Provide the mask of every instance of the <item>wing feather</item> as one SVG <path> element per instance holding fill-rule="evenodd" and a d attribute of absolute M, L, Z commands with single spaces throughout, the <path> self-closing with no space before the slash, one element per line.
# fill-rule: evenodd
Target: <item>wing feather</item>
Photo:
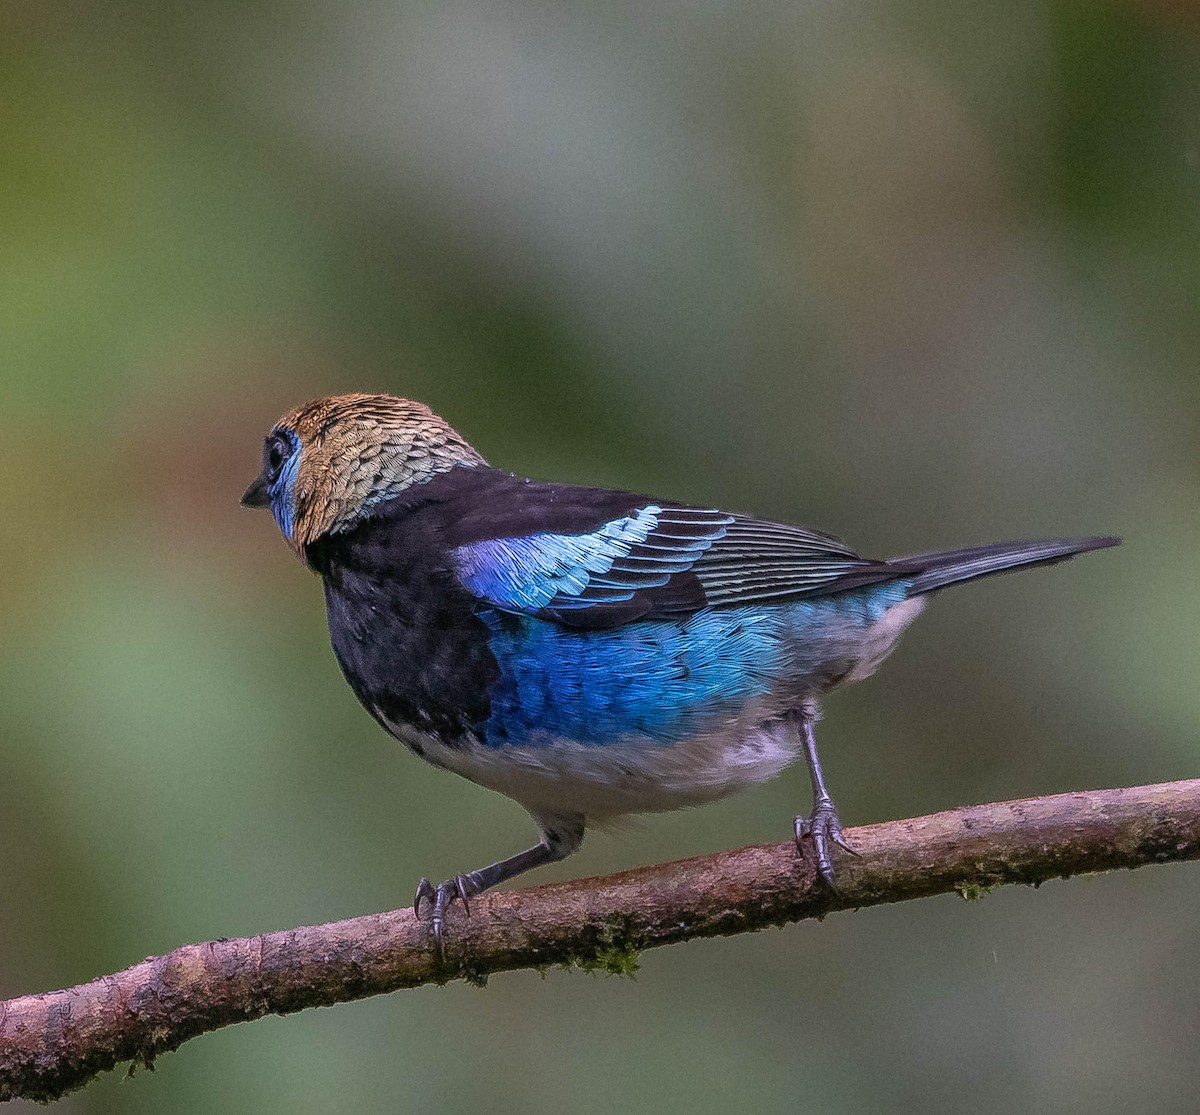
<path fill-rule="evenodd" d="M 606 627 L 649 616 L 677 614 L 700 609 L 815 595 L 905 575 L 906 568 L 862 558 L 834 536 L 786 524 L 727 514 L 719 510 L 646 503 L 585 533 L 548 532 L 467 542 L 451 551 L 459 581 L 481 600 L 503 610 L 549 618 L 573 626 Z"/>

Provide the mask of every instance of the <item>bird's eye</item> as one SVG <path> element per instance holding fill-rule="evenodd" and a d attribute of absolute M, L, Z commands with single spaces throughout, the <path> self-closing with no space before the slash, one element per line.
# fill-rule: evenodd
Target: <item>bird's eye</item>
<path fill-rule="evenodd" d="M 273 435 L 267 439 L 265 447 L 265 463 L 269 476 L 272 481 L 277 477 L 284 463 L 292 453 L 292 449 L 287 439 L 279 435 Z"/>

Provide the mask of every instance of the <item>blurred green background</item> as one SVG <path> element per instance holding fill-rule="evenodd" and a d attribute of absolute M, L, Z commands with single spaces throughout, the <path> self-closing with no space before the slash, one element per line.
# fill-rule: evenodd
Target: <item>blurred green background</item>
<path fill-rule="evenodd" d="M 527 1 L 7 4 L 0 11 L 0 626 L 0 996 L 70 985 L 186 942 L 322 921 L 404 904 L 422 872 L 440 878 L 527 845 L 533 829 L 516 805 L 417 762 L 374 726 L 340 678 L 327 641 L 319 584 L 293 560 L 268 517 L 238 508 L 268 427 L 288 406 L 328 391 L 387 390 L 428 401 L 500 465 L 538 476 L 624 486 L 820 526 L 877 555 L 1040 535 L 1121 532 L 1123 549 L 940 597 L 877 679 L 833 696 L 822 731 L 826 770 L 848 825 L 994 799 L 1196 776 L 1200 649 L 1200 26 L 1187 3 L 679 3 L 556 5 Z M 129 1082 L 112 1073 L 61 1105 L 70 1112 L 520 1111 L 1194 1111 L 1200 1026 L 1200 867 L 1181 865 L 997 893 L 974 905 L 947 897 L 645 955 L 637 982 L 555 972 L 410 992 L 205 1035 Z M 590 838 L 579 856 L 539 877 L 570 877 L 786 836 L 808 787 L 798 772 L 736 799 Z"/>

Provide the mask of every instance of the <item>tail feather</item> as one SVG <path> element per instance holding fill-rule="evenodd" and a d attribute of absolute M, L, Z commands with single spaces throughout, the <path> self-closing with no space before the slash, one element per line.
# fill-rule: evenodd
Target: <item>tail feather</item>
<path fill-rule="evenodd" d="M 920 595 L 954 584 L 1014 569 L 1052 564 L 1086 552 L 1120 545 L 1121 539 L 1112 535 L 1085 538 L 999 543 L 950 551 L 925 553 L 890 560 L 888 564 L 917 569 L 909 591 L 910 596 Z"/>

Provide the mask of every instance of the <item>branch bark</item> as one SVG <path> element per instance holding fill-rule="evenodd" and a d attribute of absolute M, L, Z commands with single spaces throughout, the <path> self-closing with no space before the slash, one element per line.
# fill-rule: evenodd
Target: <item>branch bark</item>
<path fill-rule="evenodd" d="M 1200 783 L 1199 779 L 1142 787 L 1074 793 L 966 808 L 847 830 L 847 840 L 862 854 L 840 856 L 837 892 L 823 885 L 792 843 L 758 846 L 595 878 L 473 898 L 469 919 L 458 905 L 449 918 L 445 959 L 432 948 L 426 926 L 407 909 L 244 938 L 187 945 L 78 987 L 0 1002 L 0 1099 L 54 1100 L 121 1062 L 147 1065 L 193 1036 L 239 1022 L 457 978 L 483 983 L 491 973 L 561 964 L 631 974 L 640 950 L 694 938 L 734 934 L 866 906 L 895 902 L 957 890 L 967 898 L 1004 883 L 1038 884 L 1051 878 L 1200 857 Z"/>

